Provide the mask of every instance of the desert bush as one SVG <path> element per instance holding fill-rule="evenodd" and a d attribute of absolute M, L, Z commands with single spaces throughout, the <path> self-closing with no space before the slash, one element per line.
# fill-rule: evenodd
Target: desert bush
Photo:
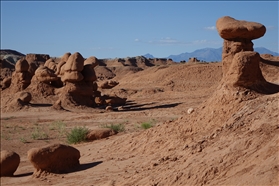
<path fill-rule="evenodd" d="M 67 142 L 70 144 L 74 144 L 79 143 L 85 141 L 86 141 L 86 136 L 89 131 L 89 129 L 85 127 L 77 127 L 73 128 L 69 133 L 68 132 L 66 136 L 67 138 Z"/>
<path fill-rule="evenodd" d="M 145 129 L 149 129 L 149 128 L 153 127 L 153 124 L 150 122 L 144 122 L 141 124 L 141 128 Z"/>
<path fill-rule="evenodd" d="M 122 124 L 111 124 L 109 125 L 104 125 L 103 128 L 109 128 L 116 132 L 124 132 L 125 130 L 125 126 Z"/>

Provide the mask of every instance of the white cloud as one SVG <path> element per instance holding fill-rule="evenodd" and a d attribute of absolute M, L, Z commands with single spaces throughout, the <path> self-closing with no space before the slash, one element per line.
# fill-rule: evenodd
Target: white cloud
<path fill-rule="evenodd" d="M 207 26 L 209 27 L 204 27 L 205 30 L 216 30 L 216 27 L 214 26 Z"/>
<path fill-rule="evenodd" d="M 170 45 L 181 44 L 185 44 L 185 42 L 174 39 L 170 37 L 164 37 L 166 38 L 157 39 L 148 41 L 147 43 L 159 45 Z"/>
<path fill-rule="evenodd" d="M 136 38 L 134 41 L 137 42 L 141 41 L 140 40 Z"/>

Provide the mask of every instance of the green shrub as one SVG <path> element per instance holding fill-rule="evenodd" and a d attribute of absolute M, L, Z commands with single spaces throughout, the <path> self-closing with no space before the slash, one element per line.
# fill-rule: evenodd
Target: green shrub
<path fill-rule="evenodd" d="M 153 127 L 153 124 L 150 122 L 144 122 L 141 124 L 141 128 L 145 129 L 149 129 L 149 128 Z"/>
<path fill-rule="evenodd" d="M 89 131 L 89 129 L 84 127 L 77 127 L 73 128 L 70 132 L 71 133 L 68 133 L 66 137 L 67 137 L 67 142 L 70 144 L 74 144 L 79 143 L 85 141 L 86 141 L 86 136 Z"/>
<path fill-rule="evenodd" d="M 116 132 L 124 132 L 125 130 L 125 126 L 122 124 L 112 124 L 108 125 L 104 125 L 103 127 L 105 128 L 109 128 Z"/>

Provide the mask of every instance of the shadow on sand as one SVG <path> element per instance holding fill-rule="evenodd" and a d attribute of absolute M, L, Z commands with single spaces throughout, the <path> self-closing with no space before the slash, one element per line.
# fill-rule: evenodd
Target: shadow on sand
<path fill-rule="evenodd" d="M 122 112 L 131 111 L 139 111 L 155 109 L 164 108 L 170 108 L 175 107 L 183 103 L 173 103 L 169 104 L 155 105 L 153 104 L 157 104 L 155 103 L 140 104 L 132 103 L 131 102 L 129 103 L 124 106 L 123 105 L 124 110 L 118 110 Z M 154 105 L 155 106 L 150 106 L 153 105 Z"/>
<path fill-rule="evenodd" d="M 82 164 L 76 168 L 70 170 L 57 173 L 53 173 L 56 174 L 64 174 L 76 172 L 83 171 L 89 169 L 98 165 L 102 163 L 104 161 L 99 161 L 95 162 Z M 29 173 L 24 173 L 15 175 L 12 177 L 24 177 L 33 175 L 33 172 L 27 172 Z"/>

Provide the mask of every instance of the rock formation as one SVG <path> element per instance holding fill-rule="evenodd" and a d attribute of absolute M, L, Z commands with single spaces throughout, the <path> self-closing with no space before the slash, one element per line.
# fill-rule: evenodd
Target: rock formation
<path fill-rule="evenodd" d="M 15 72 L 13 72 L 12 77 L 11 84 L 9 88 L 13 93 L 21 91 L 25 89 L 30 85 L 32 76 L 30 72 L 28 71 L 29 67 L 29 63 L 24 59 L 23 58 L 19 60 L 18 60 L 15 66 Z"/>
<path fill-rule="evenodd" d="M 72 169 L 77 167 L 80 165 L 79 160 L 80 156 L 80 152 L 75 148 L 71 146 L 60 144 L 51 144 L 53 145 L 49 145 L 39 148 L 34 148 L 30 149 L 27 153 L 27 156 L 29 160 L 32 164 L 36 170 L 35 169 L 34 175 L 38 175 L 42 172 L 58 173 L 67 172 Z"/>
<path fill-rule="evenodd" d="M 256 52 L 254 52 L 252 40 L 262 37 L 265 33 L 266 29 L 265 26 L 259 23 L 243 21 L 236 20 L 228 16 L 217 19 L 216 26 L 220 36 L 224 39 L 222 58 L 223 67 L 223 81 L 227 85 L 234 87 L 239 87 L 253 90 L 259 93 L 271 93 L 279 91 L 278 86 L 267 82 L 263 76 L 259 64 L 261 59 L 259 54 Z"/>
<path fill-rule="evenodd" d="M 1 177 L 6 176 L 13 176 L 15 171 L 16 171 L 20 163 L 20 156 L 15 152 L 7 150 L 1 150 L 1 159 L 0 163 L 1 173 Z"/>
<path fill-rule="evenodd" d="M 259 23 L 239 20 L 235 20 L 235 19 L 228 16 L 224 16 L 224 17 L 219 18 L 216 23 L 216 25 L 219 35 L 224 39 L 223 48 L 222 58 L 223 66 L 223 74 L 226 75 L 235 54 L 242 51 L 253 51 L 253 45 L 252 40 L 255 39 L 262 37 L 265 34 L 266 30 L 265 26 Z"/>

